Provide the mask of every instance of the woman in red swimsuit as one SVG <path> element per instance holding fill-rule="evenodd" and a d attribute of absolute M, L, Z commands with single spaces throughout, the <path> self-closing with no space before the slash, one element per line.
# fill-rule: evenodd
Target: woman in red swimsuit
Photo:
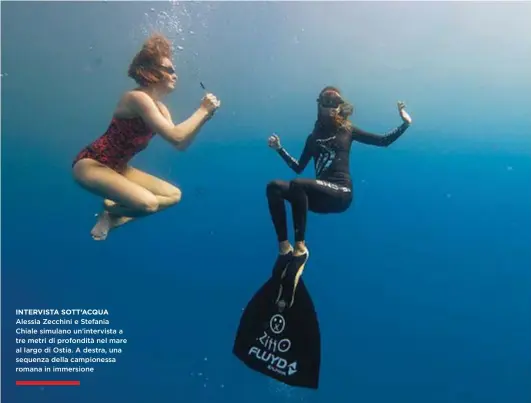
<path fill-rule="evenodd" d="M 187 120 L 175 125 L 167 108 L 160 100 L 174 90 L 177 79 L 171 59 L 171 43 L 164 36 L 156 34 L 148 39 L 129 67 L 128 76 L 135 80 L 139 87 L 124 94 L 115 109 L 112 120 L 106 132 L 78 154 L 73 163 L 73 177 L 79 185 L 90 192 L 104 199 L 103 211 L 98 215 L 97 223 L 90 232 L 94 240 L 105 240 L 109 231 L 134 219 L 155 213 L 178 203 L 181 198 L 181 191 L 176 187 L 160 179 L 132 167 L 128 163 L 135 155 L 147 147 L 156 132 L 179 150 L 185 150 L 191 143 L 200 129 L 212 116 L 220 103 L 213 94 L 206 94 L 199 107 Z"/>

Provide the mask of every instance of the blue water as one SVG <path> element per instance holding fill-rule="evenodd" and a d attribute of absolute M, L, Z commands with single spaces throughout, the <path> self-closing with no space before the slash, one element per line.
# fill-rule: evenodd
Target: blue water
<path fill-rule="evenodd" d="M 291 402 L 332 403 L 529 403 L 531 399 L 531 136 L 531 75 L 530 3 L 246 2 L 179 3 L 161 2 L 2 2 L 2 401 L 8 403 L 178 402 L 239 403 Z M 324 85 L 337 85 L 356 106 L 355 123 L 367 130 L 383 132 L 400 124 L 395 101 L 405 100 L 415 124 L 387 150 L 355 143 L 351 154 L 356 203 L 344 215 L 309 216 L 307 242 L 312 254 L 304 276 L 319 315 L 323 343 L 320 389 L 315 391 L 291 388 L 246 368 L 230 352 L 242 308 L 268 275 L 276 253 L 275 236 L 266 207 L 265 184 L 274 178 L 291 179 L 294 175 L 266 144 L 272 131 L 280 134 L 284 146 L 298 157 L 315 116 L 315 96 Z M 201 98 L 200 80 L 221 99 L 222 107 L 186 153 L 177 153 L 158 137 L 133 165 L 177 184 L 184 191 L 181 205 L 113 232 L 105 242 L 96 243 L 88 236 L 101 203 L 72 182 L 70 166 L 75 153 L 105 130 L 120 94 L 134 85 L 126 76 L 128 63 L 150 31 L 160 29 L 184 49 L 174 56 L 180 80 L 178 90 L 166 100 L 176 122 L 189 116 Z M 97 364 L 95 373 L 60 377 L 82 381 L 79 387 L 15 387 L 15 379 L 43 379 L 42 374 L 15 375 L 15 308 L 108 308 L 113 327 L 122 328 L 128 341 L 116 364 Z M 314 174 L 310 166 L 303 176 Z"/>

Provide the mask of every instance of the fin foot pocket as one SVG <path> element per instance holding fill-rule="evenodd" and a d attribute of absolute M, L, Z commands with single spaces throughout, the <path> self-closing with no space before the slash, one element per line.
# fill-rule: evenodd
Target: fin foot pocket
<path fill-rule="evenodd" d="M 293 250 L 291 250 L 285 254 L 280 254 L 278 255 L 273 268 L 272 277 L 278 285 L 278 292 L 274 300 L 275 304 L 278 304 L 280 299 L 283 292 L 283 286 L 282 282 L 286 275 L 289 265 L 293 258 Z"/>
<path fill-rule="evenodd" d="M 276 300 L 279 309 L 283 310 L 287 307 L 291 308 L 293 306 L 295 299 L 295 295 L 298 283 L 310 254 L 308 252 L 303 255 L 297 256 L 293 256 L 286 269 L 285 274 L 280 283 L 279 288 L 278 296 Z"/>
<path fill-rule="evenodd" d="M 285 254 L 280 254 L 278 255 L 273 268 L 272 275 L 275 278 L 279 280 L 284 277 L 284 276 L 286 272 L 287 268 L 293 257 L 293 250 L 292 250 Z"/>

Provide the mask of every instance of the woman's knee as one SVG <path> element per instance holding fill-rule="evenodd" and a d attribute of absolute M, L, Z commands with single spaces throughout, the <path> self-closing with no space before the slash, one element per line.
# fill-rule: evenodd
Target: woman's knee
<path fill-rule="evenodd" d="M 283 181 L 273 180 L 268 183 L 266 188 L 266 192 L 267 196 L 269 199 L 274 198 L 278 198 L 282 196 Z"/>
<path fill-rule="evenodd" d="M 156 196 L 152 195 L 143 195 L 142 197 L 131 200 L 127 202 L 121 203 L 116 202 L 110 199 L 105 199 L 103 203 L 106 210 L 110 211 L 117 207 L 124 207 L 132 210 L 141 212 L 146 213 L 153 213 L 158 211 L 160 207 L 160 203 Z"/>
<path fill-rule="evenodd" d="M 146 195 L 141 199 L 137 201 L 136 206 L 134 206 L 134 208 L 140 211 L 147 213 L 153 213 L 157 211 L 158 211 L 160 205 L 159 201 L 155 195 Z"/>
<path fill-rule="evenodd" d="M 170 204 L 171 206 L 180 202 L 182 197 L 182 193 L 181 190 L 176 187 L 173 187 L 169 193 L 167 197 L 168 197 Z"/>

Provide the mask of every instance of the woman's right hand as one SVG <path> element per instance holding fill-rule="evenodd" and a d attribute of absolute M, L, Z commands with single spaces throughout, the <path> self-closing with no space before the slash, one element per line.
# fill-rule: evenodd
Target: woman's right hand
<path fill-rule="evenodd" d="M 201 102 L 201 108 L 205 109 L 207 111 L 208 115 L 213 115 L 215 111 L 219 108 L 221 103 L 220 102 L 213 94 L 209 93 L 204 96 L 204 97 Z"/>
<path fill-rule="evenodd" d="M 269 147 L 270 147 L 276 150 L 280 149 L 281 147 L 279 136 L 275 134 L 273 134 L 273 135 L 269 137 L 268 142 Z"/>

